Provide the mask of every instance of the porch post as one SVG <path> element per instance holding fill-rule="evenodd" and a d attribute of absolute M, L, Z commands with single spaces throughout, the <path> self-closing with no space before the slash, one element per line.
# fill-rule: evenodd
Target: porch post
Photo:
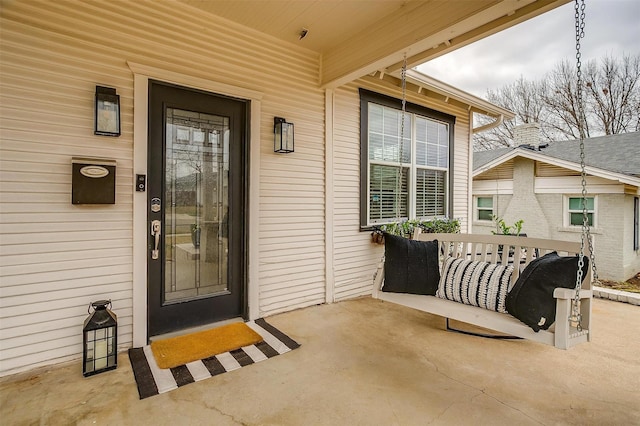
<path fill-rule="evenodd" d="M 333 231 L 334 233 L 333 220 L 334 195 L 333 186 L 334 182 L 333 175 L 333 139 L 334 117 L 334 89 L 326 89 L 325 92 L 325 233 L 325 303 L 333 303 L 335 299 L 334 290 L 335 285 L 334 268 L 334 246 Z"/>
<path fill-rule="evenodd" d="M 466 230 L 462 228 L 461 232 L 472 233 L 473 229 L 474 212 L 473 197 L 473 111 L 469 110 L 469 130 L 468 156 L 467 179 L 467 213 Z M 452 218 L 454 217 L 453 208 L 450 210 Z"/>

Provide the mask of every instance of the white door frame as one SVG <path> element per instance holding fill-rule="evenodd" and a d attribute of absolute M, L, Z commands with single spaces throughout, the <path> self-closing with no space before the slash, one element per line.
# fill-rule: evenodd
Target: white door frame
<path fill-rule="evenodd" d="M 258 268 L 259 262 L 259 195 L 261 98 L 263 94 L 256 91 L 136 63 L 126 62 L 134 75 L 134 119 L 133 150 L 133 174 L 147 174 L 148 90 L 148 81 L 151 79 L 251 101 L 249 115 L 250 127 L 248 165 L 249 180 L 248 185 L 248 240 L 247 291 L 249 319 L 256 319 L 260 317 L 259 308 Z M 147 192 L 133 192 L 133 347 L 139 347 L 147 344 L 147 243 L 149 230 L 147 224 Z"/>

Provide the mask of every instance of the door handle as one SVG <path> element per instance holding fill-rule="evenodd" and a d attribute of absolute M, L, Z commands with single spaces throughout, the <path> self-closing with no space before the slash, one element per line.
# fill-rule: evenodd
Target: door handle
<path fill-rule="evenodd" d="M 159 245 L 161 230 L 161 220 L 153 220 L 151 223 L 151 234 L 154 238 L 154 248 L 152 251 L 151 258 L 156 261 L 159 257 L 159 248 L 158 250 Z"/>

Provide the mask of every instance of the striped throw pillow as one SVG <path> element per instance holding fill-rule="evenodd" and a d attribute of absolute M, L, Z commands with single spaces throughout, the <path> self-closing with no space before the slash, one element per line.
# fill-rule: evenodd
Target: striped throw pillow
<path fill-rule="evenodd" d="M 501 265 L 478 261 L 459 259 L 448 257 L 444 264 L 436 296 L 442 298 L 507 314 L 505 302 L 514 266 Z"/>

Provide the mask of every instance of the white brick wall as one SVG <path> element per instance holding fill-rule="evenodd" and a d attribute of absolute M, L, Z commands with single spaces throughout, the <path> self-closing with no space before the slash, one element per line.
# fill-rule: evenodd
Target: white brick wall
<path fill-rule="evenodd" d="M 624 273 L 623 260 L 624 258 L 623 253 L 625 249 L 623 245 L 625 224 L 624 217 L 624 195 L 612 194 L 601 194 L 597 196 L 597 225 L 594 236 L 594 243 L 596 254 L 596 263 L 600 278 L 618 280 L 623 280 L 627 278 Z"/>
<path fill-rule="evenodd" d="M 624 226 L 623 235 L 623 272 L 626 279 L 630 278 L 640 271 L 640 250 L 637 251 L 633 250 L 634 237 L 633 233 L 634 219 L 634 195 L 624 195 L 624 215 L 623 222 Z"/>
<path fill-rule="evenodd" d="M 540 128 L 539 123 L 529 123 L 518 126 L 514 128 L 514 146 L 527 145 L 531 145 L 537 148 L 539 145 L 540 135 Z"/>
<path fill-rule="evenodd" d="M 626 279 L 623 263 L 623 251 L 626 250 L 623 243 L 625 230 L 624 225 L 624 194 L 589 194 L 597 197 L 596 216 L 596 226 L 590 230 L 593 235 L 597 269 L 600 278 L 617 281 Z M 538 194 L 537 196 L 546 213 L 551 218 L 553 225 L 548 238 L 567 241 L 580 241 L 581 235 L 581 227 L 564 227 L 563 224 L 566 207 L 563 194 Z M 628 248 L 632 248 L 630 243 Z"/>
<path fill-rule="evenodd" d="M 534 161 L 523 158 L 515 158 L 514 163 L 513 184 L 514 192 L 510 199 L 506 200 L 498 199 L 498 207 L 504 206 L 504 211 L 499 211 L 498 216 L 502 217 L 509 226 L 520 219 L 524 220 L 522 232 L 531 237 L 545 238 L 549 235 L 550 223 L 534 192 Z"/>

